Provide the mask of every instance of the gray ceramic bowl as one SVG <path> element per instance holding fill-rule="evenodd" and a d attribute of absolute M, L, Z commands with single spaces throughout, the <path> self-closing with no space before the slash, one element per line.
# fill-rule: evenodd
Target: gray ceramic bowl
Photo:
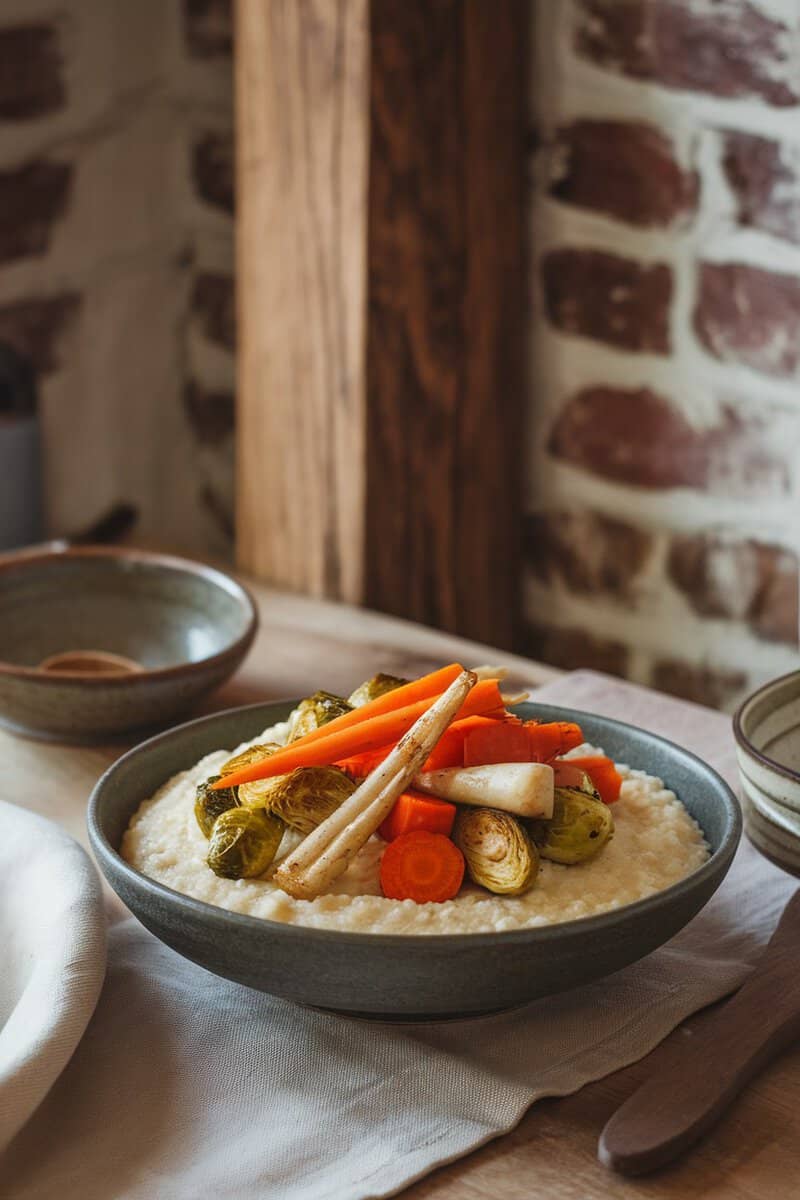
<path fill-rule="evenodd" d="M 231 674 L 248 650 L 258 625 L 254 601 L 238 583 L 220 571 L 187 560 L 135 550 L 82 547 L 11 555 L 0 561 L 0 722 L 18 731 L 68 740 L 96 740 L 128 730 L 163 722 L 181 712 Z M 133 660 L 142 668 L 133 674 L 87 676 L 76 671 L 53 675 L 38 667 L 43 660 L 62 651 L 101 651 Z"/>
<path fill-rule="evenodd" d="M 735 715 L 734 725 L 747 836 L 764 855 L 790 873 L 800 876 L 800 670 L 766 683 L 744 701 Z"/>
<path fill-rule="evenodd" d="M 89 837 L 101 868 L 114 890 L 146 927 L 179 953 L 220 976 L 305 1004 L 368 1016 L 408 1020 L 460 1016 L 504 1009 L 602 977 L 646 955 L 682 928 L 710 898 L 729 868 L 741 831 L 739 807 L 733 793 L 712 769 L 682 748 L 631 726 L 600 717 L 546 705 L 520 705 L 518 711 L 547 720 L 579 719 L 588 738 L 618 760 L 641 766 L 673 787 L 705 831 L 713 852 L 709 860 L 686 879 L 653 896 L 613 912 L 552 926 L 513 932 L 464 935 L 390 936 L 310 929 L 241 915 L 186 897 L 142 875 L 121 858 L 117 849 L 132 814 L 166 779 L 214 749 L 233 746 L 287 716 L 291 703 L 250 706 L 194 721 L 144 743 L 118 760 L 99 781 L 89 802 Z"/>

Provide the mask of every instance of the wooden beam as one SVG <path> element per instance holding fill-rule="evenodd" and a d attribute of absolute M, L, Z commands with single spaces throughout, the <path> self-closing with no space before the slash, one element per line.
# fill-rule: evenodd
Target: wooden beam
<path fill-rule="evenodd" d="M 371 11 L 371 94 L 367 370 L 367 471 L 366 600 L 374 607 L 506 646 L 514 641 L 520 581 L 519 474 L 524 396 L 525 282 L 525 73 L 527 4 L 514 0 L 373 0 Z"/>
<path fill-rule="evenodd" d="M 236 17 L 237 181 L 237 279 L 239 336 L 237 450 L 237 560 L 242 567 L 267 580 L 309 594 L 358 601 L 363 595 L 365 269 L 368 125 L 368 65 L 367 0 L 238 0 Z"/>

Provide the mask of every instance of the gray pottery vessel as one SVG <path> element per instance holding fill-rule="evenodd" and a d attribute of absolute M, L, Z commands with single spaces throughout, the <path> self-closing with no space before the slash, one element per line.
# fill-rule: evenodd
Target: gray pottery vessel
<path fill-rule="evenodd" d="M 703 829 L 713 852 L 708 861 L 687 878 L 657 894 L 613 912 L 556 925 L 520 931 L 464 935 L 398 936 L 329 931 L 278 923 L 234 913 L 185 896 L 140 874 L 120 857 L 118 850 L 125 828 L 138 805 L 170 777 L 215 749 L 233 747 L 287 716 L 293 703 L 253 705 L 193 721 L 149 740 L 122 757 L 102 777 L 91 795 L 88 817 L 89 836 L 98 864 L 117 894 L 151 932 L 182 955 L 220 976 L 303 1004 L 365 1016 L 406 1021 L 471 1015 L 506 1009 L 606 976 L 649 953 L 679 931 L 704 905 L 725 877 L 741 834 L 741 816 L 735 796 L 714 770 L 685 750 L 651 734 L 613 720 L 549 705 L 524 704 L 515 709 L 526 717 L 579 720 L 588 738 L 618 760 L 646 769 L 674 789 Z"/>
<path fill-rule="evenodd" d="M 251 597 L 237 582 L 220 571 L 180 558 L 135 550 L 83 547 L 21 552 L 0 559 L 0 722 L 18 732 L 68 741 L 96 741 L 173 718 L 226 679 L 235 670 L 249 649 L 257 628 L 257 613 Z M 134 674 L 88 675 L 77 672 L 52 674 L 38 667 L 45 659 L 62 651 L 102 651 L 133 660 L 142 668 Z"/>

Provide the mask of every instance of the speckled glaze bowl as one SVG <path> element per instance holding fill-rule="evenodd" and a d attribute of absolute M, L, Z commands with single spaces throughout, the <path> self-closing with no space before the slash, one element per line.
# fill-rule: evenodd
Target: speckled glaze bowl
<path fill-rule="evenodd" d="M 790 873 L 800 876 L 800 670 L 766 683 L 744 701 L 733 718 L 747 836 L 765 856 Z"/>
<path fill-rule="evenodd" d="M 198 698 L 218 685 L 234 671 L 248 650 L 257 629 L 256 607 L 246 590 L 222 572 L 188 560 L 136 550 L 82 547 L 7 555 L 0 562 L 0 721 L 17 732 L 65 740 L 96 741 L 122 732 L 161 723 L 184 711 Z M 55 674 L 38 668 L 40 663 L 61 651 L 99 651 L 133 660 L 141 669 L 133 673 L 87 675 L 74 670 Z"/>
<path fill-rule="evenodd" d="M 508 932 L 451 935 L 397 936 L 303 928 L 239 914 L 184 896 L 136 871 L 117 853 L 124 832 L 137 806 L 175 773 L 190 766 L 210 751 L 249 739 L 288 715 L 294 703 L 252 705 L 196 720 L 147 741 L 118 760 L 99 781 L 89 802 L 88 829 L 95 856 L 109 883 L 142 924 L 179 953 L 215 973 L 254 988 L 309 1005 L 383 1019 L 406 1020 L 438 1019 L 502 1010 L 608 975 L 652 951 L 680 930 L 706 903 L 726 875 L 740 836 L 741 820 L 737 800 L 722 779 L 701 760 L 670 742 L 620 722 L 555 706 L 530 704 L 517 706 L 521 715 L 546 720 L 579 720 L 589 740 L 619 760 L 644 768 L 673 788 L 703 829 L 712 850 L 710 858 L 687 878 L 639 902 L 599 915 L 555 925 Z"/>

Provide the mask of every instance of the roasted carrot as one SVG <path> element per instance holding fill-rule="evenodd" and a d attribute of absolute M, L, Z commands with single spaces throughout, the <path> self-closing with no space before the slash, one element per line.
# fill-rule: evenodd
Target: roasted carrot
<path fill-rule="evenodd" d="M 380 835 L 389 842 L 406 833 L 416 830 L 425 830 L 429 832 L 449 836 L 452 829 L 456 813 L 456 806 L 449 802 L 409 789 L 399 797 L 389 815 L 379 828 Z"/>
<path fill-rule="evenodd" d="M 588 774 L 601 798 L 608 805 L 618 800 L 622 783 L 622 777 L 617 770 L 613 761 L 605 755 L 588 755 L 568 758 L 562 765 L 576 768 Z"/>
<path fill-rule="evenodd" d="M 454 722 L 443 734 L 423 769 L 429 771 L 452 767 L 464 766 L 464 740 L 471 731 L 485 728 L 492 729 L 508 720 L 520 724 L 516 718 L 510 718 L 479 716 L 472 716 Z M 376 750 L 353 756 L 336 764 L 354 778 L 365 777 L 387 757 L 393 747 L 388 746 Z"/>
<path fill-rule="evenodd" d="M 212 787 L 216 790 L 220 784 L 227 788 L 288 772 L 300 766 L 320 765 L 337 763 L 360 754 L 396 743 L 434 703 L 436 697 L 424 699 L 394 712 L 383 713 L 351 727 L 332 729 L 341 718 L 331 722 L 317 732 L 321 735 L 312 740 L 312 734 L 294 742 L 269 757 L 227 774 Z M 503 702 L 496 679 L 479 681 L 471 690 L 460 710 L 457 719 L 502 710 Z"/>
<path fill-rule="evenodd" d="M 380 872 L 380 880 L 383 893 L 387 898 L 400 900 L 411 899 L 418 903 L 443 902 L 456 896 L 462 883 L 465 865 L 463 855 L 450 839 L 441 834 L 418 830 L 402 834 L 388 845 L 382 856 Z"/>
<path fill-rule="evenodd" d="M 532 757 L 529 731 L 522 722 L 512 719 L 490 723 L 470 730 L 465 736 L 463 764 L 465 767 L 514 762 L 530 762 Z"/>
<path fill-rule="evenodd" d="M 535 721 L 527 721 L 524 726 L 528 731 L 532 761 L 548 762 L 581 744 L 585 739 L 580 726 L 570 722 L 559 722 L 539 723 Z"/>

